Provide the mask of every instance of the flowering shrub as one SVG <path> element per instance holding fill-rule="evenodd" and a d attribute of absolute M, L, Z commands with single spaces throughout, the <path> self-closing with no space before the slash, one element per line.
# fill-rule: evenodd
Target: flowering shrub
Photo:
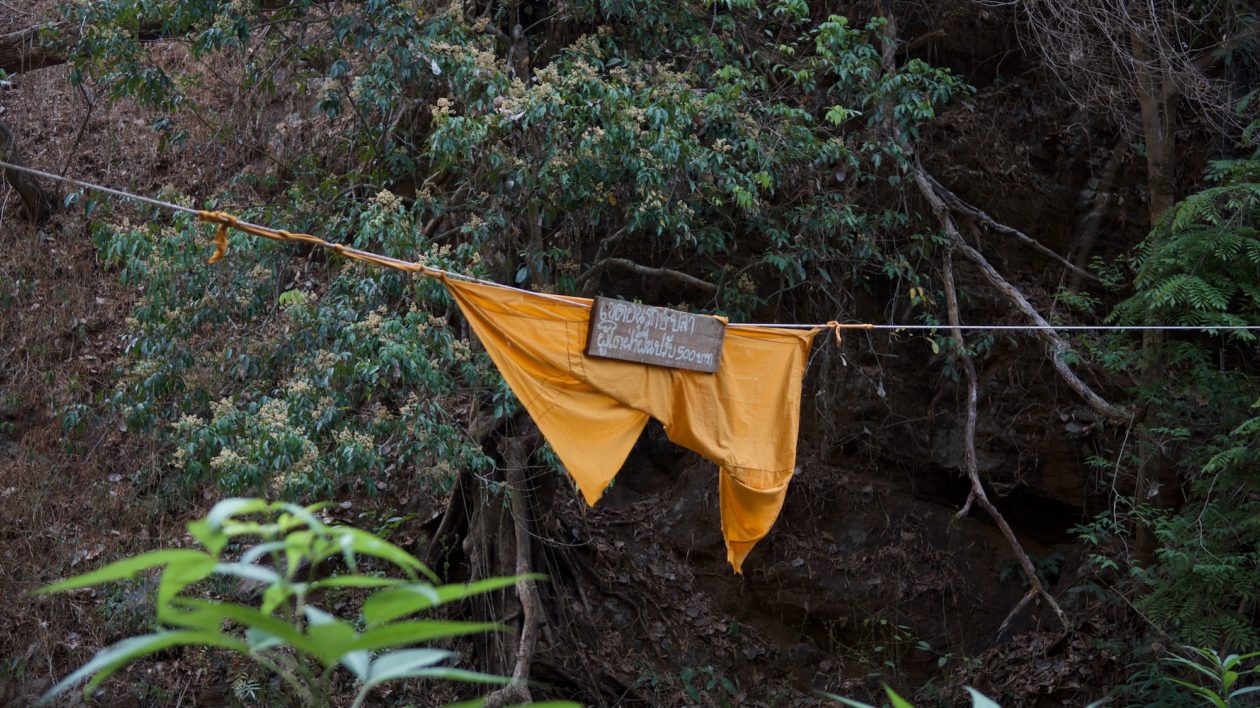
<path fill-rule="evenodd" d="M 101 226 L 96 239 L 106 263 L 116 267 L 124 280 L 144 287 L 127 335 L 127 364 L 110 400 L 125 426 L 153 432 L 171 454 L 151 472 L 185 487 L 209 481 L 228 493 L 268 493 L 296 499 L 331 494 L 346 484 L 363 484 L 369 492 L 396 482 L 446 486 L 459 467 L 484 468 L 490 462 L 464 431 L 472 405 L 497 399 L 502 413 L 510 409 L 507 391 L 484 354 L 475 354 L 467 338 L 451 327 L 452 304 L 438 284 L 354 264 L 305 262 L 287 245 L 236 242 L 234 255 L 215 266 L 205 264 L 205 227 L 181 217 L 174 227 Z M 354 244 L 401 257 L 426 257 L 435 264 L 474 271 L 480 259 L 474 247 L 428 247 L 415 235 L 413 212 L 385 191 L 355 218 Z"/>

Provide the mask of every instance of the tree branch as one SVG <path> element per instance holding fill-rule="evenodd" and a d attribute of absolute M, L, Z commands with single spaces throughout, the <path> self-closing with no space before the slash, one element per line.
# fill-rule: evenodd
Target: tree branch
<path fill-rule="evenodd" d="M 998 222 L 982 210 L 966 202 L 940 183 L 934 176 L 925 173 L 926 178 L 934 189 L 951 208 L 987 225 L 992 230 L 1011 236 L 1058 263 L 1078 277 L 1098 282 L 1098 277 L 1076 265 L 1030 236 L 1017 229 Z"/>
<path fill-rule="evenodd" d="M 956 249 L 976 265 L 985 279 L 1034 324 L 1039 328 L 1034 332 L 1047 346 L 1054 367 L 1064 381 L 1096 411 L 1113 422 L 1124 422 L 1132 419 L 1132 412 L 1111 404 L 1099 395 L 1074 372 L 1063 359 L 1072 348 L 1054 329 L 1018 289 L 1008 281 L 976 250 L 965 242 L 941 197 L 936 192 L 924 170 L 917 163 L 913 168 L 914 178 L 921 192 Z"/>
<path fill-rule="evenodd" d="M 594 277 L 597 273 L 610 266 L 615 266 L 641 275 L 673 279 L 712 294 L 716 294 L 719 290 L 717 285 L 677 270 L 645 266 L 624 258 L 606 258 L 593 264 L 590 269 L 580 275 L 577 282 L 580 284 Z"/>
<path fill-rule="evenodd" d="M 1065 630 L 1071 630 L 1070 622 L 1051 594 L 1045 590 L 1030 558 L 1018 540 L 1009 524 L 988 498 L 979 476 L 976 449 L 976 424 L 978 413 L 978 376 L 961 331 L 958 303 L 953 274 L 952 249 L 947 249 L 942 277 L 946 296 L 949 322 L 955 346 L 955 357 L 962 365 L 967 384 L 966 415 L 964 431 L 964 453 L 966 472 L 970 482 L 970 491 L 966 502 L 955 518 L 962 518 L 970 509 L 973 502 L 981 507 L 997 525 L 1017 558 L 1030 585 L 1029 590 L 999 627 L 998 636 L 1002 636 L 1015 616 L 1035 597 L 1040 596 L 1053 611 Z"/>

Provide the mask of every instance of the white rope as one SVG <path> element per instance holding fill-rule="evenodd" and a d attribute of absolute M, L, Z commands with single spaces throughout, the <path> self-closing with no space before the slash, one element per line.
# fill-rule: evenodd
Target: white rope
<path fill-rule="evenodd" d="M 961 324 L 958 329 L 973 331 L 1062 331 L 1066 332 L 1079 331 L 1119 332 L 1138 331 L 1190 331 L 1199 332 L 1230 331 L 1260 331 L 1260 325 L 1211 324 L 1207 325 L 1021 325 L 1000 324 Z M 192 208 L 28 167 L 0 161 L 0 168 L 16 171 L 171 210 L 196 215 L 201 212 Z M 769 328 L 812 329 L 834 327 L 843 330 L 930 331 L 949 328 L 949 325 L 911 324 L 825 323 L 808 324 L 793 323 L 731 323 L 729 326 Z M 578 305 L 584 304 L 563 296 L 537 292 L 498 283 L 468 275 L 436 268 L 428 270 L 451 277 Z M 409 262 L 390 257 L 373 254 L 376 258 L 403 266 L 414 265 Z M 240 220 L 241 225 L 262 229 L 268 228 Z"/>
<path fill-rule="evenodd" d="M 1198 331 L 1225 330 L 1248 331 L 1260 331 L 1260 325 L 1231 325 L 1225 324 L 1207 325 L 1033 325 L 975 324 L 960 324 L 959 328 L 965 330 L 1006 331 Z M 888 324 L 840 323 L 838 328 L 853 330 L 940 330 L 953 329 L 948 323 L 938 325 L 920 324 Z M 731 323 L 731 326 L 754 327 L 796 328 L 808 329 L 833 326 L 827 323 L 819 324 L 799 324 Z"/>

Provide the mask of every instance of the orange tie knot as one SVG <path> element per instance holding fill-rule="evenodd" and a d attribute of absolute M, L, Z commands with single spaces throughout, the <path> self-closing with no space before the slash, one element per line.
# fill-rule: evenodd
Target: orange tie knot
<path fill-rule="evenodd" d="M 216 248 L 214 253 L 208 260 L 208 264 L 214 264 L 218 262 L 225 256 L 228 244 L 227 237 L 228 225 L 220 223 L 217 229 L 214 238 Z"/>
<path fill-rule="evenodd" d="M 832 320 L 826 323 L 826 326 L 832 330 L 835 338 L 835 343 L 837 347 L 841 346 L 843 341 L 841 331 L 841 325 L 837 320 Z"/>
<path fill-rule="evenodd" d="M 207 221 L 215 223 L 231 228 L 237 226 L 239 220 L 229 213 L 221 211 L 214 211 L 212 212 L 199 212 L 199 216 L 203 221 Z"/>

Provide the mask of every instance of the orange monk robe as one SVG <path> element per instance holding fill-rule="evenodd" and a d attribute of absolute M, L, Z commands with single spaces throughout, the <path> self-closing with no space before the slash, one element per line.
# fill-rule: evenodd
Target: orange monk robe
<path fill-rule="evenodd" d="M 727 326 L 718 371 L 712 374 L 585 356 L 592 300 L 532 293 L 446 277 L 445 284 L 507 383 L 543 433 L 590 505 L 594 505 L 619 470 L 650 417 L 661 421 L 670 440 L 718 463 L 721 519 L 730 564 L 737 573 L 754 544 L 766 535 L 780 512 L 795 465 L 802 378 L 811 340 L 822 328 L 807 330 L 738 326 Z"/>

